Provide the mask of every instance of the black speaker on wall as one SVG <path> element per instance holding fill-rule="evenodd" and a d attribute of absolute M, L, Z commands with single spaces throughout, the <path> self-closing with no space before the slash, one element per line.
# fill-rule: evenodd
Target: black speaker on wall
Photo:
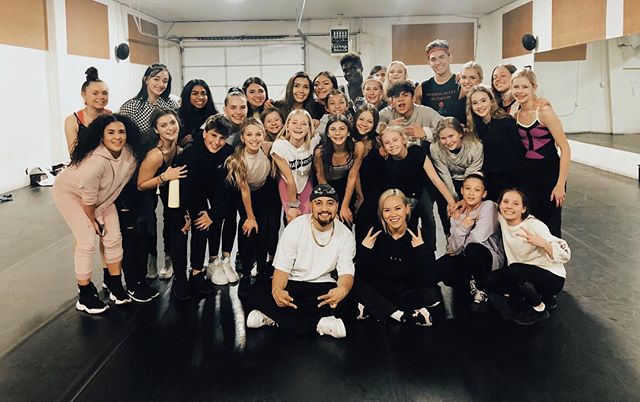
<path fill-rule="evenodd" d="M 116 46 L 115 51 L 116 58 L 119 60 L 125 60 L 129 57 L 130 49 L 127 43 L 120 43 L 120 44 Z"/>
<path fill-rule="evenodd" d="M 537 45 L 537 39 L 533 34 L 529 33 L 523 35 L 522 40 L 522 44 L 525 49 L 529 51 L 531 51 L 535 49 Z"/>

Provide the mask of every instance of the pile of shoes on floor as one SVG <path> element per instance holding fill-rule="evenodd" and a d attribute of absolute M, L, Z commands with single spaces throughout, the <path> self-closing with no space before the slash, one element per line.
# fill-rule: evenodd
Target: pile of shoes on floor
<path fill-rule="evenodd" d="M 55 180 L 55 176 L 64 168 L 64 164 L 58 164 L 48 168 L 40 166 L 25 170 L 25 172 L 30 178 L 30 182 L 31 186 L 36 187 L 52 187 Z"/>

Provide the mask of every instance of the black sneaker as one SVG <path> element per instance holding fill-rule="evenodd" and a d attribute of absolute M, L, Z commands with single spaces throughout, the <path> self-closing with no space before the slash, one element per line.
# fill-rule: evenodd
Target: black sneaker
<path fill-rule="evenodd" d="M 552 296 L 544 298 L 543 301 L 548 311 L 554 311 L 558 307 L 556 295 L 552 295 Z"/>
<path fill-rule="evenodd" d="M 172 284 L 172 293 L 174 297 L 178 300 L 184 301 L 191 299 L 191 293 L 188 282 L 184 279 L 180 280 L 175 275 Z"/>
<path fill-rule="evenodd" d="M 142 282 L 133 287 L 128 289 L 127 292 L 131 299 L 136 302 L 141 303 L 145 303 L 149 302 L 158 296 L 159 296 L 159 292 L 154 288 L 149 285 L 145 282 Z"/>
<path fill-rule="evenodd" d="M 101 301 L 98 295 L 97 290 L 91 281 L 89 284 L 82 286 L 78 284 L 79 292 L 79 299 L 76 303 L 76 309 L 79 311 L 83 311 L 89 314 L 95 315 L 96 314 L 100 314 L 104 312 L 108 309 L 108 305 Z"/>
<path fill-rule="evenodd" d="M 193 294 L 198 295 L 208 295 L 214 293 L 215 289 L 213 284 L 211 282 L 206 276 L 204 272 L 198 273 L 200 274 L 192 275 L 189 281 Z"/>
<path fill-rule="evenodd" d="M 411 312 L 405 311 L 401 318 L 401 323 L 409 325 L 426 326 L 432 326 L 433 322 L 429 312 L 426 308 L 422 308 L 413 311 L 415 312 Z"/>
<path fill-rule="evenodd" d="M 121 279 L 121 275 L 109 275 L 107 282 L 107 289 L 109 293 L 109 299 L 117 305 L 121 305 L 126 304 L 131 302 L 131 300 L 127 293 L 124 289 Z"/>
<path fill-rule="evenodd" d="M 548 311 L 546 310 L 539 312 L 532 308 L 531 308 L 518 312 L 513 319 L 514 322 L 520 325 L 529 326 L 533 325 L 538 322 L 546 320 L 550 318 Z"/>

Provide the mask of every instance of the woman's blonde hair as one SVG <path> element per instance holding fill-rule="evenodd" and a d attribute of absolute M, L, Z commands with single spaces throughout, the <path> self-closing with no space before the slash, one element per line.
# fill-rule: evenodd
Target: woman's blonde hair
<path fill-rule="evenodd" d="M 390 63 L 387 68 L 387 73 L 385 74 L 385 78 L 383 84 L 383 93 L 385 97 L 388 89 L 392 84 L 389 80 L 389 75 L 388 73 L 392 66 L 395 65 L 399 65 L 404 69 L 405 75 L 404 80 L 409 80 L 408 77 L 408 71 L 406 66 L 404 62 L 397 60 L 395 60 Z"/>
<path fill-rule="evenodd" d="M 473 87 L 472 88 L 467 95 L 466 105 L 467 129 L 470 133 L 477 137 L 477 131 L 475 121 L 475 115 L 472 109 L 472 95 L 479 92 L 484 93 L 489 97 L 491 104 L 490 114 L 492 119 L 498 119 L 511 118 L 511 116 L 503 109 L 499 106 L 491 88 L 481 84 Z"/>
<path fill-rule="evenodd" d="M 243 157 L 246 146 L 244 142 L 241 141 L 236 147 L 233 154 L 226 159 L 225 166 L 228 171 L 226 178 L 227 182 L 239 189 L 241 184 L 247 181 L 247 167 Z M 243 137 L 246 129 L 250 126 L 255 126 L 259 128 L 265 138 L 266 138 L 266 134 L 265 129 L 262 123 L 258 118 L 250 117 L 245 119 L 240 129 L 239 135 Z"/>
<path fill-rule="evenodd" d="M 304 143 L 307 150 L 310 146 L 310 140 L 315 134 L 313 122 L 311 115 L 304 109 L 295 109 L 289 113 L 284 124 L 282 129 L 278 135 L 276 139 L 283 139 L 289 141 L 290 135 L 287 130 L 289 122 L 293 116 L 298 115 L 303 115 L 307 119 L 309 126 L 309 133 L 305 137 Z"/>
<path fill-rule="evenodd" d="M 401 190 L 393 188 L 395 189 L 388 189 L 381 194 L 378 201 L 378 217 L 382 225 L 383 230 L 387 233 L 387 227 L 382 215 L 385 201 L 392 197 L 399 197 L 402 201 L 405 206 L 409 206 L 411 205 L 408 198 L 406 196 Z M 411 208 L 409 208 L 409 212 L 406 217 L 407 223 L 410 218 L 411 214 Z"/>
<path fill-rule="evenodd" d="M 435 135 L 437 143 L 441 148 L 445 149 L 443 145 L 439 140 L 439 136 L 441 131 L 447 128 L 451 128 L 460 134 L 463 142 L 479 141 L 475 133 L 469 132 L 465 132 L 465 130 L 461 123 L 454 117 L 443 117 L 438 123 L 435 129 Z"/>
<path fill-rule="evenodd" d="M 533 70 L 532 69 L 527 67 L 516 71 L 512 76 L 511 82 L 513 83 L 513 81 L 517 78 L 526 78 L 532 84 L 534 88 L 537 87 L 537 81 L 538 83 L 537 77 Z"/>
<path fill-rule="evenodd" d="M 478 74 L 481 82 L 483 79 L 483 70 L 480 64 L 479 64 L 473 60 L 468 62 L 463 65 L 461 71 L 463 71 L 466 69 L 471 69 L 475 70 Z"/>

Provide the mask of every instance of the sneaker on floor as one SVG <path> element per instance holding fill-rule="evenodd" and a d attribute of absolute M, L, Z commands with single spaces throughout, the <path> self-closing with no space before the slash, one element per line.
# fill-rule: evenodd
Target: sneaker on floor
<path fill-rule="evenodd" d="M 183 301 L 191 299 L 191 290 L 188 283 L 186 279 L 181 280 L 176 277 L 174 277 L 172 284 L 172 288 L 171 290 L 174 297 L 178 300 Z"/>
<path fill-rule="evenodd" d="M 131 302 L 131 299 L 123 287 L 122 282 L 121 275 L 110 275 L 107 282 L 108 289 L 109 295 L 109 299 L 117 305 L 121 305 L 126 304 Z"/>
<path fill-rule="evenodd" d="M 225 275 L 229 283 L 234 283 L 238 281 L 239 280 L 239 276 L 231 264 L 230 259 L 229 257 L 222 259 L 222 267 Z"/>
<path fill-rule="evenodd" d="M 248 315 L 246 324 L 248 328 L 259 328 L 265 326 L 274 326 L 276 325 L 275 321 L 268 317 L 259 310 L 252 310 Z"/>
<path fill-rule="evenodd" d="M 407 324 L 421 326 L 433 326 L 433 321 L 431 317 L 430 312 L 425 308 L 421 308 L 416 310 L 412 313 L 406 311 L 402 316 L 401 321 L 403 324 Z"/>
<path fill-rule="evenodd" d="M 155 298 L 159 296 L 159 291 L 149 285 L 145 282 L 142 282 L 133 287 L 128 289 L 127 292 L 131 299 L 136 302 L 141 303 L 145 303 L 149 302 Z"/>
<path fill-rule="evenodd" d="M 335 338 L 342 338 L 346 337 L 346 328 L 342 319 L 338 318 L 334 316 L 328 316 L 320 319 L 317 325 L 316 331 L 321 335 L 329 335 Z"/>
<path fill-rule="evenodd" d="M 158 256 L 148 255 L 147 266 L 147 271 L 146 278 L 151 280 L 156 279 L 158 278 L 157 257 Z"/>
<path fill-rule="evenodd" d="M 173 275 L 174 271 L 172 266 L 172 262 L 171 258 L 167 256 L 165 259 L 164 265 L 160 270 L 158 275 L 160 280 L 166 280 L 170 279 Z"/>
<path fill-rule="evenodd" d="M 529 326 L 533 325 L 538 322 L 546 320 L 550 318 L 550 316 L 546 308 L 543 312 L 539 312 L 532 308 L 531 308 L 518 312 L 513 319 L 514 322 L 520 325 Z"/>
<path fill-rule="evenodd" d="M 482 313 L 487 311 L 488 307 L 488 296 L 486 292 L 477 289 L 473 296 L 473 300 L 471 304 L 471 310 L 477 313 Z"/>
<path fill-rule="evenodd" d="M 215 259 L 214 262 L 210 263 L 207 268 L 207 275 L 211 278 L 211 282 L 216 285 L 225 285 L 229 283 L 229 281 L 223 269 L 220 259 Z"/>
<path fill-rule="evenodd" d="M 212 284 L 206 276 L 204 271 L 190 277 L 189 283 L 191 286 L 191 290 L 193 294 L 198 295 L 208 295 L 214 293 L 215 289 Z"/>
<path fill-rule="evenodd" d="M 100 300 L 97 290 L 91 281 L 88 285 L 82 286 L 78 285 L 79 293 L 79 298 L 75 306 L 78 311 L 83 311 L 89 314 L 95 315 L 100 314 L 108 310 L 109 306 Z"/>

